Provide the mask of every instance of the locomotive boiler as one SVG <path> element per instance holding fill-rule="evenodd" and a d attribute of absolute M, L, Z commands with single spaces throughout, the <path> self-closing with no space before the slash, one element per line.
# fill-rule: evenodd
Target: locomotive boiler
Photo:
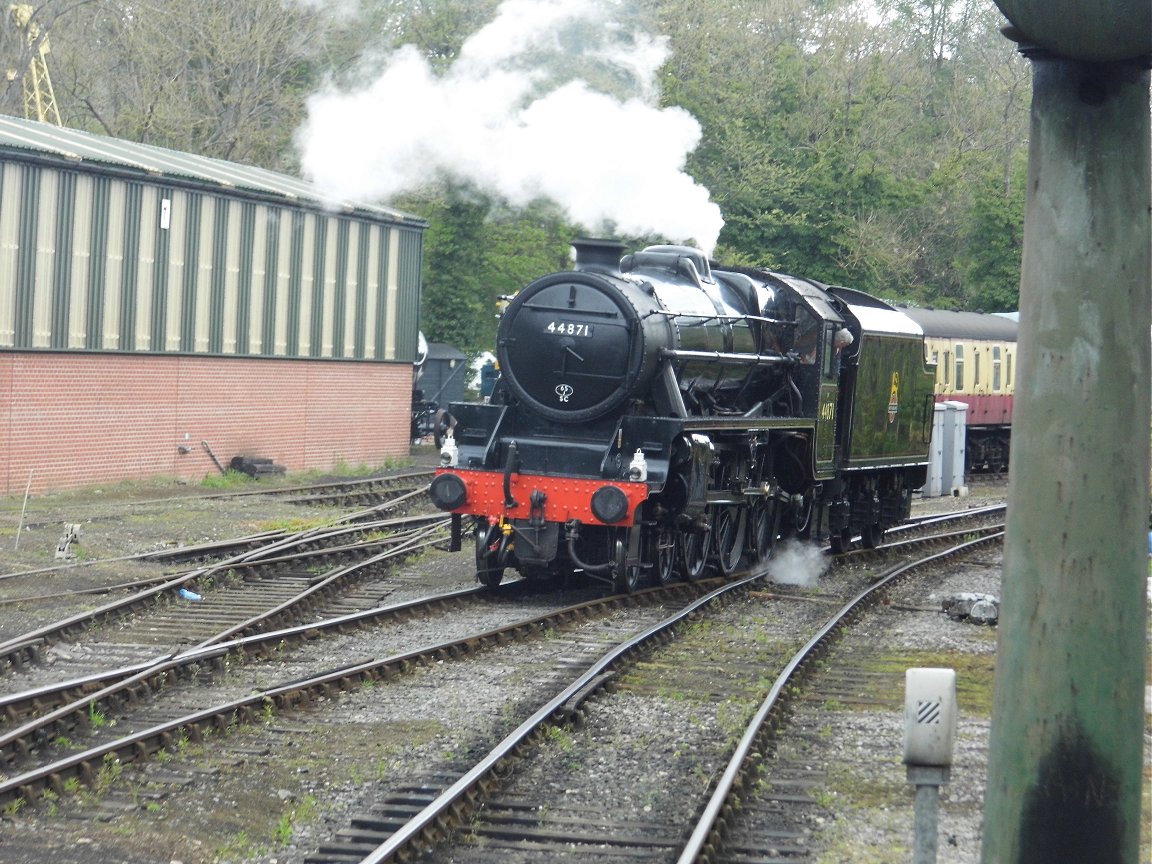
<path fill-rule="evenodd" d="M 835 550 L 845 550 L 857 534 L 868 547 L 877 544 L 886 528 L 908 517 L 912 492 L 925 482 L 932 416 L 933 370 L 925 364 L 922 330 L 905 315 L 865 293 L 760 269 L 721 267 L 690 246 L 653 246 L 631 255 L 616 241 L 577 240 L 574 269 L 539 277 L 512 298 L 500 319 L 497 342 L 500 376 L 488 404 L 452 404 L 453 426 L 429 493 L 437 506 L 453 514 L 453 548 L 461 548 L 466 529 L 474 545 L 478 580 L 495 587 L 510 567 L 533 580 L 580 571 L 630 592 L 643 581 L 698 580 L 709 568 L 728 576 L 742 564 L 766 559 L 780 538 L 826 536 Z"/>

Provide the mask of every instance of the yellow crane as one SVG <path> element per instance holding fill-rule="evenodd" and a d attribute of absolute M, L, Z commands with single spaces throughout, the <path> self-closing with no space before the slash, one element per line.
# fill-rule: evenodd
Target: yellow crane
<path fill-rule="evenodd" d="M 17 29 L 23 33 L 31 53 L 30 65 L 23 76 L 24 102 L 25 117 L 60 126 L 62 125 L 50 77 L 46 58 L 50 49 L 47 35 L 42 33 L 40 26 L 33 18 L 34 6 L 26 3 L 12 3 L 8 8 Z M 14 80 L 18 72 L 9 68 L 7 75 L 9 81 Z"/>

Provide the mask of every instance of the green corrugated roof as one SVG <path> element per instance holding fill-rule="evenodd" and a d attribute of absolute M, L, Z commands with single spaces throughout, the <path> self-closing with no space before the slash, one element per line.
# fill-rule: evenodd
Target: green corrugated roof
<path fill-rule="evenodd" d="M 379 205 L 348 202 L 334 203 L 320 195 L 315 187 L 296 177 L 236 163 L 113 138 L 0 114 L 0 157 L 6 152 L 20 151 L 44 154 L 94 167 L 103 166 L 141 173 L 157 181 L 168 178 L 190 181 L 229 190 L 242 190 L 284 198 L 290 203 L 307 204 L 380 220 L 425 224 L 423 218 Z"/>

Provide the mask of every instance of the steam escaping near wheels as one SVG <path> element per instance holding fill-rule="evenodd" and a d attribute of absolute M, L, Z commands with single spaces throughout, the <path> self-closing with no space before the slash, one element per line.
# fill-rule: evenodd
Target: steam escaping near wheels
<path fill-rule="evenodd" d="M 788 540 L 773 552 L 773 556 L 758 567 L 756 571 L 764 573 L 775 583 L 811 588 L 817 587 L 819 580 L 830 564 L 830 560 L 823 552 L 819 545 L 796 540 Z"/>

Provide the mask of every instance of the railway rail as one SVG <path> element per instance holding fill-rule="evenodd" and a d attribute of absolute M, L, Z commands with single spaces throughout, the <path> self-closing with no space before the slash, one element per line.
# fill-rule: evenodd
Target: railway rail
<path fill-rule="evenodd" d="M 222 732 L 237 721 L 257 716 L 272 704 L 279 710 L 302 707 L 318 697 L 361 686 L 366 681 L 385 681 L 420 665 L 469 656 L 491 646 L 533 637 L 552 629 L 627 605 L 653 603 L 656 594 L 663 598 L 695 594 L 705 583 L 685 583 L 631 595 L 603 597 L 439 643 L 376 660 L 352 664 L 280 686 L 266 688 L 233 701 L 206 708 L 130 736 L 124 737 L 21 773 L 0 784 L 0 806 L 16 797 L 32 800 L 45 788 L 60 792 L 69 776 L 90 782 L 108 756 L 126 762 L 153 755 L 183 734 L 198 742 L 209 728 Z M 156 675 L 162 684 L 174 668 L 207 665 L 220 661 L 229 652 L 251 647 L 265 648 L 292 639 L 311 639 L 352 626 L 361 627 L 382 619 L 407 620 L 417 613 L 445 607 L 489 594 L 481 589 L 471 589 L 396 608 L 384 609 L 253 638 L 237 643 L 203 647 L 174 658 L 168 658 L 112 686 L 117 690 L 147 695 L 141 687 L 149 689 L 145 675 Z M 48 740 L 56 723 L 67 714 L 83 725 L 95 700 L 108 698 L 115 694 L 99 692 L 84 697 L 0 737 L 0 747 L 23 741 Z"/>
<path fill-rule="evenodd" d="M 285 647 L 318 638 L 328 632 L 344 633 L 390 621 L 402 621 L 440 611 L 483 597 L 484 591 L 474 588 L 387 606 L 374 605 L 361 611 L 314 620 L 276 629 L 286 611 L 300 604 L 289 601 L 205 638 L 187 650 L 169 651 L 134 664 L 97 672 L 0 696 L 0 765 L 12 766 L 19 757 L 27 757 L 35 748 L 35 743 L 63 735 L 72 735 L 87 724 L 92 712 L 107 713 L 140 700 L 179 681 L 195 679 L 202 669 L 220 671 L 229 661 L 267 657 Z M 419 536 L 364 561 L 364 565 L 373 567 L 421 548 L 429 538 Z M 346 577 L 356 568 L 344 568 L 317 585 L 332 588 L 336 577 Z M 304 601 L 316 585 L 292 599 Z M 430 541 L 440 543 L 440 535 Z"/>

